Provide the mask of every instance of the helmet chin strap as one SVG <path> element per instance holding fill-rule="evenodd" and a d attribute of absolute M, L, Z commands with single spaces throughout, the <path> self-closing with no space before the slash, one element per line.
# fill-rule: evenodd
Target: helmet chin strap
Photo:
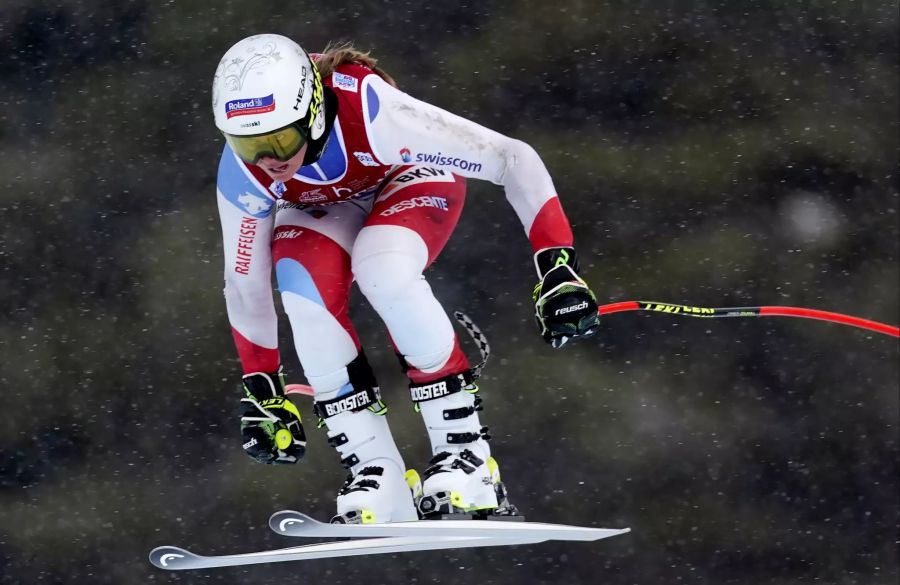
<path fill-rule="evenodd" d="M 307 150 L 302 165 L 305 166 L 312 164 L 318 161 L 323 153 L 335 121 L 338 107 L 338 99 L 332 90 L 328 86 L 323 86 L 323 95 L 324 101 L 323 105 L 325 121 L 324 126 L 324 130 L 318 138 L 309 140 Z"/>

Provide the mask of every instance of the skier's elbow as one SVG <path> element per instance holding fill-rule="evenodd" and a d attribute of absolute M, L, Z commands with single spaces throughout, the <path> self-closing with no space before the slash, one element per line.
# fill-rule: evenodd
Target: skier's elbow
<path fill-rule="evenodd" d="M 529 144 L 521 140 L 515 139 L 510 139 L 506 147 L 506 167 L 507 171 L 514 169 L 532 168 L 536 165 L 544 166 L 536 150 Z"/>
<path fill-rule="evenodd" d="M 508 189 L 527 191 L 533 189 L 536 184 L 541 182 L 548 177 L 545 165 L 534 148 L 521 140 L 510 139 L 505 149 L 506 162 L 502 175 L 497 182 Z"/>

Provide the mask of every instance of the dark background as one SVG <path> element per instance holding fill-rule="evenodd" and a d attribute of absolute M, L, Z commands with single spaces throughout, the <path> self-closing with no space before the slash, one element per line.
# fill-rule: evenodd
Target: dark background
<path fill-rule="evenodd" d="M 330 40 L 350 40 L 374 54 L 407 92 L 534 145 L 550 170 L 574 228 L 586 275 L 602 302 L 645 298 L 707 306 L 782 304 L 836 310 L 898 324 L 898 5 L 883 1 L 538 1 L 310 3 L 4 0 L 0 13 L 0 309 L 0 385 L 0 584 L 113 583 L 523 583 L 894 584 L 898 579 L 898 347 L 895 339 L 833 324 L 781 319 L 707 321 L 632 313 L 609 316 L 599 336 L 553 352 L 534 332 L 530 294 L 534 279 L 528 243 L 500 187 L 473 181 L 461 225 L 428 277 L 447 309 L 464 309 L 484 328 L 496 352 L 481 384 L 494 445 L 514 501 L 533 520 L 634 529 L 609 541 L 424 553 L 170 574 L 149 566 L 146 553 L 159 544 L 178 544 L 209 555 L 300 544 L 268 533 L 265 520 L 277 508 L 296 508 L 328 519 L 344 470 L 311 421 L 308 459 L 291 469 L 257 466 L 241 452 L 236 415 L 240 371 L 224 311 L 220 237 L 215 206 L 215 173 L 222 141 L 212 123 L 209 89 L 216 62 L 231 44 L 252 33 L 278 31 L 317 51 Z M 391 407 L 392 427 L 409 465 L 421 468 L 429 454 L 422 422 L 412 410 L 383 328 L 356 292 L 354 315 Z M 281 336 L 289 381 L 303 382 L 284 319 Z"/>

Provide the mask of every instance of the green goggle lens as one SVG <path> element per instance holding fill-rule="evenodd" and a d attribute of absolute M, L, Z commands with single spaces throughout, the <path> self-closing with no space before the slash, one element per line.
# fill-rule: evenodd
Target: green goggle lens
<path fill-rule="evenodd" d="M 270 156 L 284 163 L 297 154 L 306 142 L 306 134 L 300 129 L 298 124 L 292 124 L 285 127 L 266 134 L 243 136 L 225 134 L 227 142 L 238 156 L 243 160 L 251 164 L 256 164 L 263 157 Z"/>

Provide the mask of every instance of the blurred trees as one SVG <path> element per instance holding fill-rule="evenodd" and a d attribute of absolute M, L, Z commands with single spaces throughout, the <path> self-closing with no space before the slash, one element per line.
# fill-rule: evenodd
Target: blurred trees
<path fill-rule="evenodd" d="M 0 145 L 0 209 L 3 213 L 0 360 L 7 401 L 0 426 L 0 583 L 141 583 L 169 578 L 146 566 L 144 554 L 154 545 L 172 541 L 216 553 L 286 544 L 264 533 L 263 519 L 275 507 L 297 507 L 327 517 L 342 473 L 322 434 L 311 429 L 310 459 L 294 471 L 255 466 L 239 451 L 234 414 L 238 368 L 225 320 L 214 188 L 220 141 L 208 111 L 210 74 L 229 44 L 254 31 L 283 32 L 313 51 L 331 40 L 350 40 L 373 53 L 409 93 L 533 144 L 549 167 L 573 224 L 586 276 L 602 299 L 647 298 L 704 305 L 785 304 L 840 310 L 898 323 L 898 10 L 895 2 L 537 2 L 311 4 L 71 2 L 9 0 L 0 9 Z M 499 187 L 471 182 L 468 209 L 454 238 L 428 278 L 448 308 L 463 308 L 486 329 L 496 354 L 483 385 L 494 445 L 515 500 L 532 519 L 633 526 L 633 536 L 592 547 L 561 546 L 398 558 L 369 564 L 324 562 L 301 569 L 338 583 L 371 576 L 427 580 L 448 571 L 487 582 L 592 582 L 599 566 L 608 582 L 890 583 L 898 576 L 897 344 L 832 325 L 776 321 L 676 322 L 662 316 L 611 316 L 599 337 L 553 353 L 534 334 L 528 293 L 532 282 L 529 247 Z M 379 322 L 359 301 L 354 312 L 391 404 L 393 428 L 411 467 L 428 457 L 420 422 L 406 405 L 401 379 Z M 210 575 L 223 583 L 248 582 L 301 570 L 278 566 Z M 294 380 L 302 379 L 285 326 L 283 355 Z"/>

